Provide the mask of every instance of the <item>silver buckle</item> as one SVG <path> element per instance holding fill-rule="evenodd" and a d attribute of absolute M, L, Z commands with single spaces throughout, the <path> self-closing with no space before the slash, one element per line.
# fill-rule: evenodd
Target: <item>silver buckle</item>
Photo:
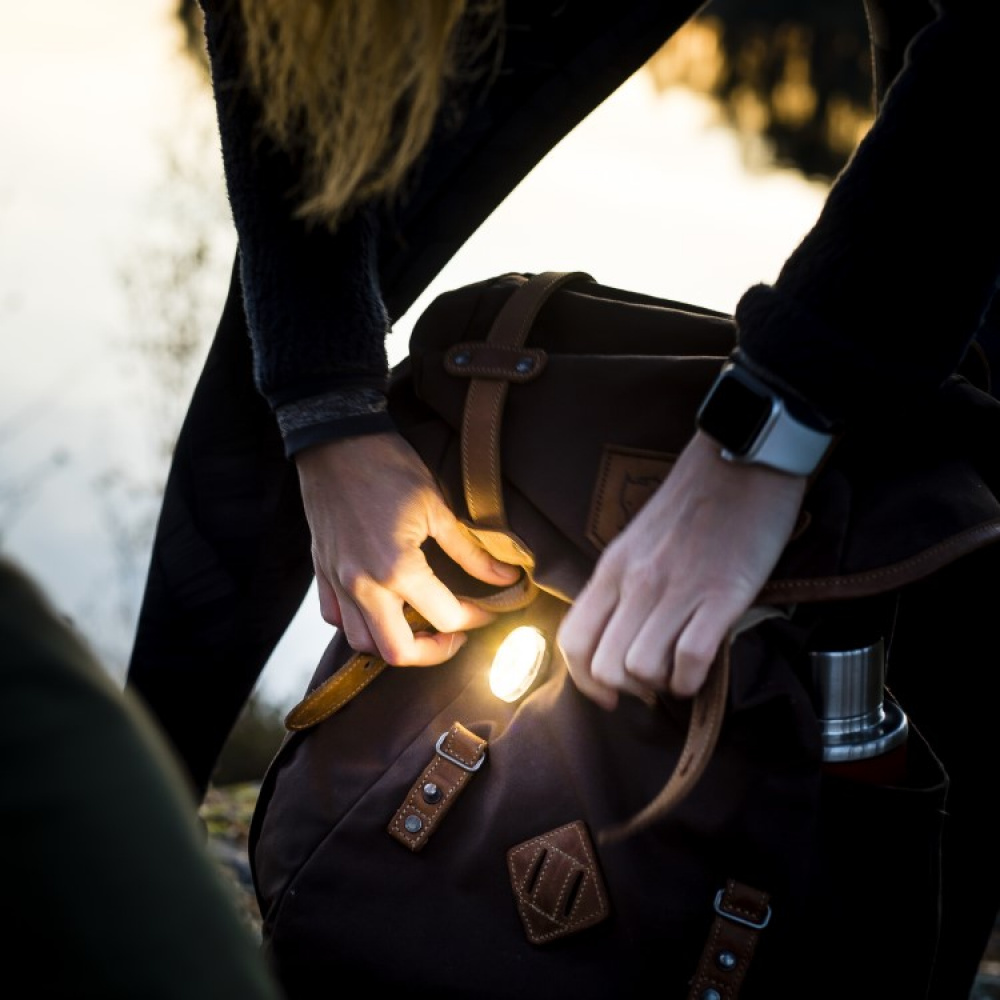
<path fill-rule="evenodd" d="M 731 921 L 757 930 L 762 929 L 768 925 L 771 917 L 771 906 L 767 906 L 765 915 L 761 921 L 757 922 L 741 917 L 722 908 L 722 902 L 724 895 L 724 890 L 720 889 L 717 893 L 715 898 L 714 905 L 715 912 L 720 916 L 725 918 Z"/>
<path fill-rule="evenodd" d="M 449 761 L 467 772 L 474 773 L 480 769 L 485 760 L 485 750 L 480 756 L 474 765 L 468 765 L 443 750 L 443 744 L 449 734 L 450 730 L 446 730 L 441 735 L 437 741 L 435 747 L 436 752 L 445 759 Z"/>

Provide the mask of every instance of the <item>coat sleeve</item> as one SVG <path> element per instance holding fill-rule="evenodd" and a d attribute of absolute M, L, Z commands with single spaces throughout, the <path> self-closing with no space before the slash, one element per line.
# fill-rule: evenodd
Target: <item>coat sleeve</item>
<path fill-rule="evenodd" d="M 921 404 L 957 366 L 987 310 L 1000 270 L 1000 192 L 989 134 L 1000 104 L 1000 81 L 995 70 L 1000 21 L 998 5 L 941 2 L 934 18 L 911 38 L 899 72 L 888 86 L 873 125 L 833 185 L 815 225 L 783 265 L 775 283 L 755 285 L 744 294 L 736 308 L 741 350 L 778 384 L 808 400 L 827 416 L 849 426 L 884 422 Z"/>

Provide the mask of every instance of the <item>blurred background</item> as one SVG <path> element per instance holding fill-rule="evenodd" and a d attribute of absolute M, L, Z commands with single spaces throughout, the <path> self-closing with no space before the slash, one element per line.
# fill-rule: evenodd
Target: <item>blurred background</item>
<path fill-rule="evenodd" d="M 225 191 L 197 4 L 186 0 L 103 0 L 98 5 L 59 0 L 34 5 L 0 0 L 0 310 L 0 546 L 26 568 L 89 639 L 114 678 L 124 678 L 162 488 L 176 435 L 224 300 L 235 244 Z M 729 311 L 748 284 L 773 279 L 784 258 L 815 219 L 830 181 L 869 124 L 871 79 L 863 14 L 858 0 L 833 0 L 811 7 L 809 24 L 797 23 L 801 4 L 715 1 L 555 150 L 482 227 L 394 329 L 391 357 L 401 357 L 416 314 L 442 289 L 509 270 L 583 269 L 601 281 Z M 262 677 L 248 715 L 273 734 L 303 688 L 330 635 L 312 591 Z"/>

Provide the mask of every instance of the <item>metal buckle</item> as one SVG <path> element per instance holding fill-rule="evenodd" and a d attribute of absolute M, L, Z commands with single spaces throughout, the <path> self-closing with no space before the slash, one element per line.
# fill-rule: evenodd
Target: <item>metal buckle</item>
<path fill-rule="evenodd" d="M 722 908 L 722 902 L 724 895 L 724 890 L 720 889 L 717 893 L 715 898 L 714 905 L 715 912 L 719 915 L 731 921 L 748 927 L 752 929 L 760 930 L 767 926 L 771 917 L 771 906 L 767 906 L 765 915 L 761 921 L 757 922 L 741 917 Z"/>
<path fill-rule="evenodd" d="M 439 755 L 467 772 L 474 773 L 480 769 L 485 760 L 485 750 L 480 756 L 474 765 L 468 765 L 448 753 L 442 749 L 444 742 L 449 734 L 450 730 L 446 730 L 440 736 L 435 745 L 435 750 Z"/>

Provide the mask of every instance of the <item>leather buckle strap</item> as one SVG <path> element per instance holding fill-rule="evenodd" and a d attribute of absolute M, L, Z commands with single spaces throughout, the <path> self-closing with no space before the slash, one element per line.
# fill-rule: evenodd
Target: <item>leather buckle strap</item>
<path fill-rule="evenodd" d="M 410 789 L 404 801 L 389 823 L 388 831 L 395 839 L 414 852 L 421 850 L 473 775 L 479 771 L 485 761 L 487 742 L 456 721 L 437 741 L 434 756 Z"/>
<path fill-rule="evenodd" d="M 760 933 L 769 924 L 771 913 L 768 894 L 730 879 L 716 897 L 714 907 L 716 914 L 688 995 L 688 1000 L 735 1000 L 738 996 L 755 950 Z"/>
<path fill-rule="evenodd" d="M 541 370 L 542 356 L 526 354 L 521 350 L 538 312 L 555 290 L 573 280 L 594 280 L 585 272 L 542 272 L 525 281 L 511 296 L 498 313 L 483 345 L 478 349 L 483 360 L 480 364 L 469 364 L 468 369 L 473 375 L 469 382 L 461 432 L 461 455 L 466 503 L 472 522 L 479 527 L 509 530 L 501 486 L 500 453 L 501 418 L 509 383 L 533 377 Z M 455 367 L 452 354 L 450 371 L 457 375 L 465 366 Z M 518 368 L 519 362 L 526 362 L 523 370 Z"/>

